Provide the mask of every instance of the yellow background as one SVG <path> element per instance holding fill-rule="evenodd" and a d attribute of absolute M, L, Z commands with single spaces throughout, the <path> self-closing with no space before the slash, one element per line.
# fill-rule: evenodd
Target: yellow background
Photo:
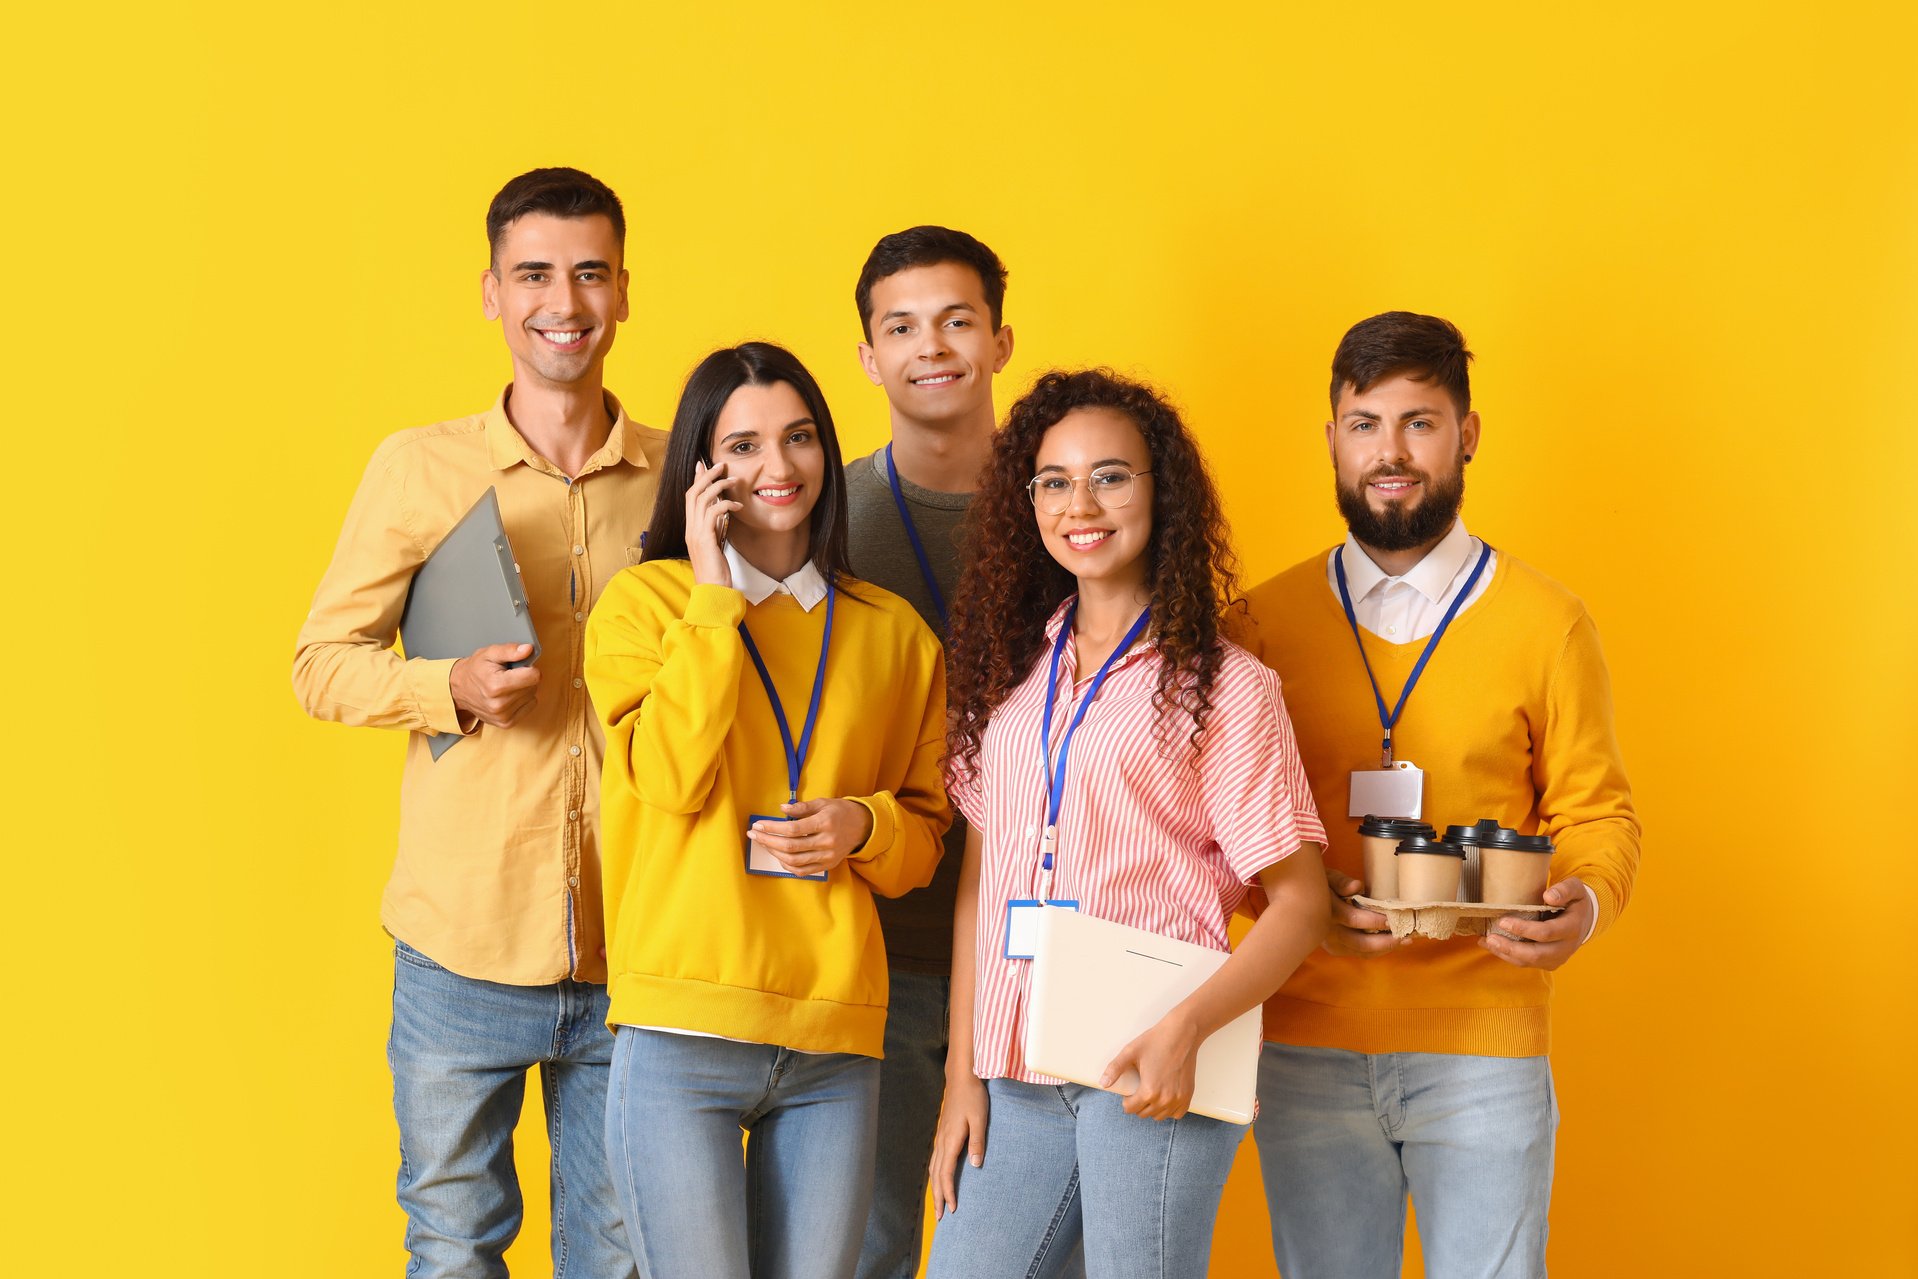
<path fill-rule="evenodd" d="M 1470 526 L 1579 591 L 1601 625 L 1647 839 L 1637 898 L 1618 928 L 1561 975 L 1554 1060 L 1563 1108 L 1551 1253 L 1558 1276 L 1912 1272 L 1917 1188 L 1905 1134 L 1914 1034 L 1910 921 L 1872 899 L 1911 883 L 1914 679 L 1912 350 L 1918 346 L 1918 126 L 1908 5 L 1581 6 L 797 5 L 328 5 L 42 6 L 9 20 L 5 194 L 8 649 L 7 1131 L 0 1268 L 9 1274 L 362 1276 L 401 1267 L 385 1043 L 390 956 L 375 915 L 394 835 L 400 740 L 305 721 L 287 687 L 292 640 L 368 452 L 389 431 L 485 407 L 507 375 L 501 340 L 478 317 L 483 207 L 506 176 L 541 163 L 588 167 L 626 199 L 634 301 L 608 379 L 641 419 L 666 424 L 679 380 L 707 348 L 757 335 L 789 343 L 822 378 L 852 452 L 882 438 L 884 401 L 855 367 L 854 274 L 877 235 L 923 220 L 971 229 L 1008 260 L 1017 348 L 1000 407 L 1042 366 L 1098 361 L 1152 376 L 1184 403 L 1222 478 L 1251 581 L 1338 536 L 1321 436 L 1327 361 L 1348 323 L 1394 306 L 1447 314 L 1472 340 L 1485 435 L 1467 503 Z M 1218 1228 L 1215 1275 L 1270 1273 L 1250 1143 Z M 521 1156 L 533 1202 L 515 1263 L 535 1275 L 544 1252 L 543 1159 L 532 1123 Z"/>

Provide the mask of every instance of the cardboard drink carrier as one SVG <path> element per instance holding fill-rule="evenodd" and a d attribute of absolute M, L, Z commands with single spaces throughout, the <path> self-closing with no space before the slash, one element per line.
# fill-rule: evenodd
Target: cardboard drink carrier
<path fill-rule="evenodd" d="M 1436 829 L 1423 823 L 1368 815 L 1359 826 L 1368 869 L 1367 884 L 1390 884 L 1387 895 L 1352 897 L 1353 904 L 1384 914 L 1393 937 L 1421 936 L 1433 940 L 1485 935 L 1500 916 L 1543 919 L 1562 912 L 1542 903 L 1553 845 L 1546 835 L 1524 836 L 1487 818 L 1469 826 L 1447 826 L 1444 839 L 1436 839 Z M 1397 841 L 1392 860 L 1398 863 L 1390 876 L 1381 873 L 1391 840 Z"/>

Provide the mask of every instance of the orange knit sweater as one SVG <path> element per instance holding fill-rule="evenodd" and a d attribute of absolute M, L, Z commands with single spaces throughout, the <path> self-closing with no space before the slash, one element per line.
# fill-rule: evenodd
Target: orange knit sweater
<path fill-rule="evenodd" d="M 1501 549 L 1492 582 L 1479 599 L 1459 614 L 1432 658 L 1394 731 L 1395 754 L 1425 771 L 1424 819 L 1440 826 L 1491 818 L 1526 833 L 1543 832 L 1555 839 L 1552 880 L 1576 875 L 1594 890 L 1600 912 L 1595 938 L 1615 920 L 1629 898 L 1639 856 L 1640 832 L 1614 732 L 1608 677 L 1593 623 L 1578 598 Z M 1467 936 L 1440 942 L 1421 939 L 1384 957 L 1350 958 L 1314 952 L 1265 1008 L 1265 1035 L 1271 1041 L 1372 1053 L 1404 1051 L 1524 1057 L 1548 1052 L 1550 973 L 1507 965 Z M 1309 778 L 1329 835 L 1328 865 L 1359 878 L 1363 873 L 1356 817 L 1347 819 L 1351 771 L 1378 767 L 1380 726 L 1366 674 L 1321 552 L 1256 589 L 1249 596 L 1258 628 L 1257 651 L 1280 675 Z M 1395 645 L 1365 632 L 1364 643 L 1388 706 L 1394 703 L 1425 642 Z"/>

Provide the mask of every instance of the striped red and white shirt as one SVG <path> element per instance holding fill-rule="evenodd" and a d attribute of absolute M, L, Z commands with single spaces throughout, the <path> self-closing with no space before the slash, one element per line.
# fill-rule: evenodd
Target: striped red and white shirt
<path fill-rule="evenodd" d="M 1260 872 L 1308 843 L 1326 842 L 1275 674 L 1245 650 L 1228 643 L 1213 687 L 1204 748 L 1195 761 L 1188 750 L 1189 716 L 1175 709 L 1178 721 L 1161 739 L 1152 702 L 1162 661 L 1156 643 L 1148 638 L 1117 660 L 1071 743 L 1048 898 L 1075 901 L 1090 916 L 1221 950 L 1229 950 L 1228 919 Z M 1005 958 L 1008 902 L 1040 898 L 1044 879 L 1039 850 L 1047 797 L 1039 741 L 1050 655 L 1066 609 L 1063 604 L 1047 626 L 1048 646 L 991 718 L 972 768 L 948 770 L 948 795 L 982 836 L 976 939 L 977 971 L 974 1012 L 974 1072 L 983 1079 L 1004 1077 L 1042 1085 L 1063 1082 L 1028 1069 L 1022 1056 L 1031 962 Z M 1052 757 L 1095 672 L 1078 673 L 1074 646 L 1067 643 L 1047 739 Z"/>

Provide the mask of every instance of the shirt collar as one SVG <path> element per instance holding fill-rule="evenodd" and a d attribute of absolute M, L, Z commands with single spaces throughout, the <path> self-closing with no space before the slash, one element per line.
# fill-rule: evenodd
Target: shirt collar
<path fill-rule="evenodd" d="M 1414 566 L 1396 579 L 1411 586 L 1433 603 L 1440 601 L 1470 556 L 1471 540 L 1461 518 L 1455 521 L 1450 531 Z M 1341 552 L 1349 592 L 1354 602 L 1361 600 L 1382 584 L 1394 580 L 1367 555 L 1354 538 L 1349 533 Z"/>
<path fill-rule="evenodd" d="M 808 613 L 827 596 L 827 586 L 823 575 L 811 560 L 786 579 L 775 579 L 746 560 L 730 543 L 725 543 L 723 549 L 734 587 L 743 593 L 750 604 L 757 605 L 779 592 L 790 594 Z"/>
<path fill-rule="evenodd" d="M 538 455 L 513 426 L 505 410 L 511 387 L 509 383 L 485 416 L 485 431 L 491 468 L 503 471 L 517 464 L 526 464 L 534 469 L 557 474 L 552 464 Z M 581 475 L 625 462 L 645 470 L 650 464 L 640 444 L 637 424 L 628 417 L 617 398 L 609 392 L 603 392 L 606 408 L 614 420 L 608 439 L 583 468 Z"/>

